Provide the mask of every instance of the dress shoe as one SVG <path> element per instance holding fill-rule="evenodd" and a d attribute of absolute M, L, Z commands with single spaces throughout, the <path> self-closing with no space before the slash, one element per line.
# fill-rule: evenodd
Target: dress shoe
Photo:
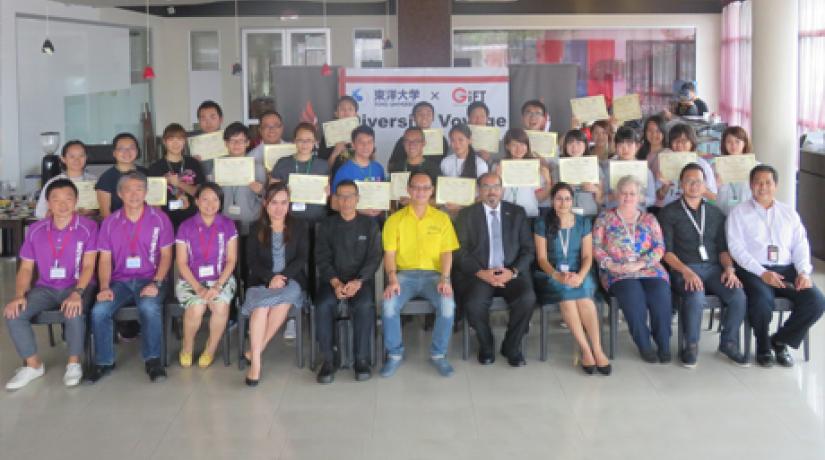
<path fill-rule="evenodd" d="M 495 354 L 491 352 L 479 351 L 478 354 L 478 362 L 482 365 L 489 365 L 495 363 Z"/>
<path fill-rule="evenodd" d="M 165 380 L 167 377 L 166 371 L 159 358 L 151 358 L 145 362 L 146 372 L 153 383 L 160 380 Z"/>
<path fill-rule="evenodd" d="M 526 361 L 522 353 L 520 352 L 507 358 L 508 364 L 513 367 L 522 367 L 527 365 Z"/>
<path fill-rule="evenodd" d="M 357 359 L 354 365 L 353 369 L 355 376 L 356 381 L 365 381 L 371 379 L 371 369 L 369 364 L 366 360 L 362 359 Z"/>
<path fill-rule="evenodd" d="M 597 366 L 596 369 L 598 373 L 602 375 L 607 376 L 611 375 L 612 371 L 612 364 L 608 364 L 604 366 Z"/>
<path fill-rule="evenodd" d="M 758 353 L 756 356 L 756 362 L 759 366 L 768 368 L 773 366 L 775 360 L 772 352 L 769 351 L 764 353 Z"/>
<path fill-rule="evenodd" d="M 324 361 L 317 375 L 316 381 L 320 384 L 331 384 L 334 380 L 335 369 L 331 361 Z"/>
<path fill-rule="evenodd" d="M 258 385 L 259 381 L 259 379 L 251 379 L 248 377 L 246 377 L 245 380 L 245 384 L 250 387 L 255 387 Z"/>
<path fill-rule="evenodd" d="M 774 351 L 776 362 L 780 365 L 784 367 L 792 367 L 794 364 L 794 360 L 789 351 L 787 345 L 781 343 L 775 342 L 772 338 L 771 343 Z"/>
<path fill-rule="evenodd" d="M 92 367 L 86 377 L 86 381 L 91 384 L 95 383 L 107 375 L 115 368 L 114 364 L 110 365 L 97 365 Z"/>

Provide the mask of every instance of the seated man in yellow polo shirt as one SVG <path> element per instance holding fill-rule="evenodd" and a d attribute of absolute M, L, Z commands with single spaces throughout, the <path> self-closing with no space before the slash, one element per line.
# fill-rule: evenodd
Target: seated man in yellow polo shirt
<path fill-rule="evenodd" d="M 453 226 L 447 214 L 428 205 L 434 189 L 432 179 L 426 173 L 415 173 L 410 176 L 408 183 L 409 204 L 388 218 L 383 229 L 384 266 L 388 276 L 382 312 L 385 347 L 388 355 L 380 372 L 383 377 L 391 377 L 400 366 L 404 351 L 402 343 L 400 313 L 406 303 L 417 296 L 427 300 L 434 306 L 436 313 L 431 349 L 431 363 L 443 377 L 450 377 L 454 371 L 446 358 L 454 320 L 455 302 L 449 274 L 452 266 L 452 253 L 459 245 Z"/>

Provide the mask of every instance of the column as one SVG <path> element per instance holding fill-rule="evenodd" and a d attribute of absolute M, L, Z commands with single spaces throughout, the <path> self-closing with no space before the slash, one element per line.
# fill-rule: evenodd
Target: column
<path fill-rule="evenodd" d="M 397 9 L 398 35 L 398 67 L 451 67 L 451 0 L 398 0 Z"/>

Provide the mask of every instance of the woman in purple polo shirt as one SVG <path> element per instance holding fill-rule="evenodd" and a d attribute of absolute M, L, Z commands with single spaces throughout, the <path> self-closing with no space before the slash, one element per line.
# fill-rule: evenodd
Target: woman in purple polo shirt
<path fill-rule="evenodd" d="M 68 364 L 63 379 L 65 386 L 76 386 L 82 378 L 80 358 L 83 351 L 85 334 L 85 313 L 92 301 L 93 289 L 88 288 L 94 274 L 97 226 L 94 222 L 75 213 L 77 190 L 72 181 L 65 177 L 51 182 L 45 189 L 50 216 L 30 226 L 20 251 L 20 268 L 17 275 L 14 299 L 5 306 L 4 313 L 9 333 L 19 355 L 26 362 L 6 385 L 7 390 L 17 390 L 44 374 L 45 368 L 38 356 L 31 320 L 43 311 L 60 309 L 65 319 L 65 334 L 69 352 Z M 35 287 L 30 290 L 33 273 L 36 267 L 38 276 Z"/>
<path fill-rule="evenodd" d="M 180 277 L 175 288 L 176 295 L 185 312 L 183 323 L 183 342 L 179 358 L 181 366 L 186 368 L 192 366 L 194 340 L 207 307 L 211 312 L 209 327 L 209 338 L 198 362 L 199 368 L 206 368 L 210 366 L 228 320 L 229 306 L 235 294 L 236 284 L 233 274 L 237 258 L 238 235 L 234 222 L 220 213 L 224 193 L 218 184 L 208 182 L 201 185 L 194 194 L 195 203 L 199 212 L 181 223 L 176 237 L 176 262 Z"/>

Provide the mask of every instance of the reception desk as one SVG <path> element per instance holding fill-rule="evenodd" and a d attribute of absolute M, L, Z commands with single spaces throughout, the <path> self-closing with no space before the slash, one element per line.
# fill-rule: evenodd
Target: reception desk
<path fill-rule="evenodd" d="M 812 252 L 816 258 L 825 259 L 825 147 L 818 150 L 803 148 L 800 152 L 800 167 L 798 184 L 797 207 L 801 219 L 807 230 Z"/>

